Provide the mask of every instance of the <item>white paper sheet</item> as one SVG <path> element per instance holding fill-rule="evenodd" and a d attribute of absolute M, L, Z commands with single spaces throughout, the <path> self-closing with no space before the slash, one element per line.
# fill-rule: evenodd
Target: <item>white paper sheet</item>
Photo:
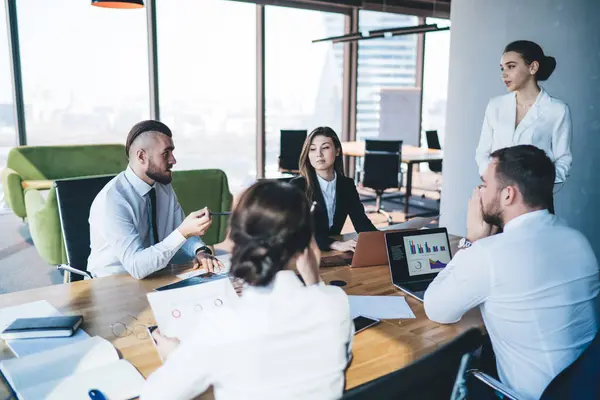
<path fill-rule="evenodd" d="M 233 307 L 240 300 L 229 279 L 225 278 L 192 286 L 176 289 L 148 293 L 147 296 L 157 323 L 162 333 L 167 336 L 179 338 L 188 331 L 205 312 L 211 312 L 223 307 Z"/>
<path fill-rule="evenodd" d="M 51 349 L 64 346 L 78 341 L 88 339 L 89 335 L 80 328 L 75 333 L 73 336 L 60 338 L 47 338 L 25 339 L 10 340 L 6 342 L 17 357 L 21 357 Z M 18 318 L 31 318 L 57 316 L 63 315 L 46 300 L 42 300 L 11 307 L 0 309 L 0 331 L 2 331 Z"/>
<path fill-rule="evenodd" d="M 349 296 L 351 317 L 353 318 L 359 315 L 381 319 L 402 319 L 415 318 L 414 314 L 407 303 L 404 297 L 400 296 L 354 296 Z"/>

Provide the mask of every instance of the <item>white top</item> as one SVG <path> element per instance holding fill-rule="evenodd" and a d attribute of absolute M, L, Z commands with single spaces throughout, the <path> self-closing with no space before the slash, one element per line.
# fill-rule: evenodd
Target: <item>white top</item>
<path fill-rule="evenodd" d="M 516 114 L 516 97 L 515 92 L 493 98 L 489 102 L 486 110 L 479 143 L 476 152 L 476 158 L 480 176 L 484 173 L 490 161 L 489 157 L 492 152 L 501 148 L 524 144 L 533 145 L 545 151 L 550 158 L 555 163 L 556 171 L 555 183 L 564 182 L 569 175 L 572 159 L 570 147 L 571 145 L 572 129 L 569 107 L 562 101 L 552 97 L 542 88 L 535 102 L 515 130 Z"/>
<path fill-rule="evenodd" d="M 495 352 L 499 376 L 504 383 L 528 399 L 537 399 L 553 378 L 576 359 L 593 339 L 598 329 L 596 298 L 599 291 L 598 264 L 589 242 L 581 233 L 564 225 L 554 216 L 545 210 L 525 214 L 507 223 L 504 232 L 475 242 L 471 248 L 459 251 L 445 269 L 440 272 L 425 292 L 424 305 L 427 316 L 432 320 L 441 323 L 457 322 L 467 310 L 479 306 Z"/>
<path fill-rule="evenodd" d="M 329 229 L 333 224 L 334 216 L 336 208 L 336 191 L 337 175 L 334 170 L 334 177 L 332 181 L 328 181 L 322 178 L 317 174 L 317 179 L 323 195 L 326 207 L 328 217 Z"/>
<path fill-rule="evenodd" d="M 197 249 L 205 245 L 198 236 L 187 239 L 176 229 L 186 217 L 171 186 L 158 183 L 150 186 L 137 176 L 129 166 L 125 171 L 113 178 L 97 195 L 91 207 L 89 220 L 91 253 L 88 260 L 88 271 L 98 277 L 127 272 L 137 279 L 142 279 L 154 272 L 164 268 L 178 251 L 188 260 L 194 257 Z M 153 245 L 150 199 L 148 193 L 153 186 L 156 192 L 157 227 L 159 243 Z"/>
<path fill-rule="evenodd" d="M 292 271 L 280 271 L 270 286 L 262 288 L 245 287 L 241 300 L 236 308 L 219 309 L 203 315 L 196 328 L 183 338 L 179 347 L 170 355 L 165 364 L 149 377 L 140 397 L 141 400 L 192 399 L 213 385 L 216 400 L 240 399 L 337 399 L 341 397 L 344 387 L 344 371 L 348 363 L 354 328 L 350 315 L 348 298 L 340 287 L 321 285 L 304 286 Z"/>

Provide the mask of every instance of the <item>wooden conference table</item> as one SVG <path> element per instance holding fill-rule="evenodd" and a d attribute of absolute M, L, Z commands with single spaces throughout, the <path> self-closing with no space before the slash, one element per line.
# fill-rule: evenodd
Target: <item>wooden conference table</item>
<path fill-rule="evenodd" d="M 161 361 L 148 335 L 116 337 L 111 326 L 118 322 L 127 323 L 130 328 L 145 331 L 140 325 L 154 325 L 154 318 L 145 295 L 155 288 L 178 279 L 174 275 L 184 271 L 186 266 L 173 266 L 165 269 L 139 282 L 128 275 L 119 275 L 0 295 L 0 308 L 45 299 L 64 314 L 84 314 L 83 329 L 91 336 L 100 336 L 110 341 L 121 352 L 122 356 L 130 362 L 146 377 L 160 366 Z M 385 320 L 355 336 L 353 346 L 353 361 L 347 372 L 346 388 L 352 388 L 396 370 L 433 351 L 439 346 L 472 327 L 483 327 L 479 310 L 472 310 L 458 323 L 450 325 L 440 325 L 427 319 L 422 303 L 407 296 L 407 301 L 415 315 L 416 319 Z M 348 283 L 343 289 L 350 295 L 403 295 L 391 285 L 388 265 L 352 269 L 348 266 L 321 268 L 321 275 L 324 281 L 342 280 Z M 1 343 L 0 360 L 15 357 L 5 344 Z M 0 398 L 7 398 L 9 392 L 5 384 L 0 383 Z M 459 238 L 451 236 L 451 248 L 455 250 Z M 201 397 L 212 398 L 212 390 Z M 344 239 L 357 236 L 347 234 Z"/>
<path fill-rule="evenodd" d="M 423 162 L 436 161 L 443 161 L 443 152 L 439 150 L 423 148 L 409 145 L 403 145 L 402 147 L 401 162 L 407 164 L 407 170 L 406 193 L 404 205 L 404 214 L 408 217 L 410 199 L 412 194 L 413 165 Z M 345 156 L 354 157 L 364 157 L 365 153 L 365 141 L 352 141 L 350 142 L 342 142 L 342 151 Z"/>

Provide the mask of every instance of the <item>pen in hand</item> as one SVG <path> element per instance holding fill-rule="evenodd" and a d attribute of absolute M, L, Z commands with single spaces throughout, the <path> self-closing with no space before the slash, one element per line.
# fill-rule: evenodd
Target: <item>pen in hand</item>
<path fill-rule="evenodd" d="M 210 215 L 213 216 L 225 216 L 230 215 L 233 213 L 230 211 L 218 212 L 214 212 L 210 211 Z"/>

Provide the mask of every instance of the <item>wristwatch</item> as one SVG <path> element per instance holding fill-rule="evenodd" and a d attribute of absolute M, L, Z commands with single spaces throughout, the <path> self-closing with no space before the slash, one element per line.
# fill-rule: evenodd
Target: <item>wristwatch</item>
<path fill-rule="evenodd" d="M 458 249 L 466 249 L 472 246 L 473 243 L 466 238 L 462 237 L 464 238 L 461 238 L 458 244 Z"/>
<path fill-rule="evenodd" d="M 211 249 L 207 246 L 201 246 L 203 247 L 199 247 L 196 251 L 196 254 L 201 251 L 202 251 L 212 256 L 213 255 L 214 255 Z"/>

